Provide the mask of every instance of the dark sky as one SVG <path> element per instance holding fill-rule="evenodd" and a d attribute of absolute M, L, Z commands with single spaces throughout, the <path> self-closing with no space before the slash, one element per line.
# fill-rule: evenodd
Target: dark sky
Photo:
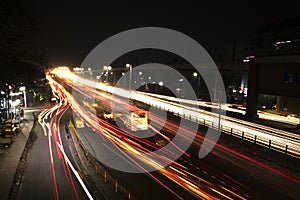
<path fill-rule="evenodd" d="M 279 5 L 271 1 L 260 1 L 256 0 L 248 1 L 200 1 L 196 4 L 185 1 L 169 1 L 162 3 L 151 1 L 139 1 L 139 3 L 132 3 L 128 1 L 121 3 L 107 3 L 110 1 L 45 1 L 32 0 L 32 9 L 39 22 L 40 30 L 35 34 L 31 36 L 34 41 L 39 48 L 39 52 L 47 56 L 51 65 L 58 65 L 79 66 L 85 57 L 94 47 L 107 38 L 122 31 L 133 28 L 149 26 L 165 27 L 179 31 L 195 39 L 211 54 L 224 46 L 233 43 L 233 40 L 240 42 L 246 41 L 252 37 L 258 29 L 271 23 L 299 16 L 299 8 L 293 3 L 286 1 L 281 1 Z"/>

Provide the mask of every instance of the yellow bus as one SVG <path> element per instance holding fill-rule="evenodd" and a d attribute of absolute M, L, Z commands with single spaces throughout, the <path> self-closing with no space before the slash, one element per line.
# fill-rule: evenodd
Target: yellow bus
<path fill-rule="evenodd" d="M 126 110 L 128 111 L 124 111 L 119 117 L 125 126 L 131 130 L 132 131 L 143 131 L 148 130 L 148 113 L 147 111 L 137 110 Z"/>
<path fill-rule="evenodd" d="M 75 120 L 76 127 L 79 128 L 84 128 L 84 124 L 83 120 L 79 117 L 78 116 Z"/>

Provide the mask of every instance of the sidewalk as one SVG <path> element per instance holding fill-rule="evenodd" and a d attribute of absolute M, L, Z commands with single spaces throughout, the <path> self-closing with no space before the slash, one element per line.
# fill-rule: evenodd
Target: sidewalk
<path fill-rule="evenodd" d="M 26 111 L 25 109 L 23 126 L 19 133 L 16 134 L 13 139 L 13 142 L 5 154 L 0 156 L 6 156 L 0 164 L 0 189 L 1 199 L 7 199 L 8 197 L 12 182 L 13 182 L 14 175 L 23 152 L 24 148 L 29 137 L 29 135 L 34 124 L 32 112 L 30 111 Z M 10 138 L 1 138 L 0 140 L 0 144 L 5 144 L 10 143 Z"/>

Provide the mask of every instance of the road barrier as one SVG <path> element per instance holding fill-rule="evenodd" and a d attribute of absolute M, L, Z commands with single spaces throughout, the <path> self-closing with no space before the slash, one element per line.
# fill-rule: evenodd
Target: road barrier
<path fill-rule="evenodd" d="M 255 144 L 263 146 L 268 148 L 269 149 L 274 150 L 299 159 L 300 157 L 300 150 L 299 146 L 290 144 L 291 145 L 287 145 L 285 142 L 281 142 L 275 139 L 273 140 L 267 138 L 256 134 L 244 131 L 227 126 L 223 125 L 218 126 L 218 124 L 207 120 L 195 117 L 193 117 L 189 115 L 180 115 L 179 113 L 175 113 L 174 115 L 179 116 L 187 120 L 191 120 L 192 121 L 200 124 L 207 127 L 222 131 L 222 133 L 226 133 L 227 134 L 241 139 L 247 141 L 252 142 Z"/>
<path fill-rule="evenodd" d="M 119 180 L 119 179 L 110 173 L 108 168 L 106 167 L 92 155 L 90 153 L 87 149 L 82 142 L 78 133 L 71 120 L 69 123 L 69 128 L 75 137 L 82 151 L 90 165 L 93 166 L 96 173 L 97 174 L 103 177 L 104 183 L 110 184 L 114 187 L 114 191 L 117 192 L 129 200 L 139 200 L 136 196 L 132 194 L 130 188 L 124 186 Z"/>
<path fill-rule="evenodd" d="M 163 106 L 150 103 L 148 105 L 147 101 L 141 102 L 136 100 L 135 103 L 142 108 L 149 109 L 149 105 L 150 106 L 157 109 L 163 110 L 175 116 L 181 117 L 183 119 L 189 120 L 204 126 L 215 129 L 215 130 L 219 130 L 226 134 L 239 138 L 245 141 L 252 142 L 255 144 L 260 145 L 267 148 L 284 154 L 290 156 L 300 159 L 300 137 L 294 137 L 290 139 L 285 135 L 280 135 L 286 138 L 283 139 L 274 133 L 271 138 L 274 139 L 269 139 L 271 133 L 258 128 L 245 125 L 241 123 L 236 123 L 241 127 L 249 131 L 243 131 L 237 128 L 232 127 L 227 124 L 231 124 L 234 119 L 226 116 L 221 116 L 223 119 L 221 120 L 228 121 L 223 118 L 226 118 L 230 119 L 228 123 L 221 123 L 219 128 L 219 123 L 214 120 L 210 120 L 208 119 L 214 117 L 214 118 L 218 117 L 218 113 L 211 113 L 211 117 L 207 114 L 207 110 L 202 112 L 200 109 L 195 108 L 191 108 L 190 112 L 185 113 L 181 112 L 175 112 L 171 110 L 167 107 L 161 107 Z M 200 113 L 202 115 L 208 115 L 204 118 L 198 117 Z M 288 141 L 293 139 L 295 141 Z M 188 109 L 186 108 L 180 108 L 183 109 Z M 192 113 L 194 114 L 187 114 Z M 164 103 L 167 104 L 167 102 Z"/>

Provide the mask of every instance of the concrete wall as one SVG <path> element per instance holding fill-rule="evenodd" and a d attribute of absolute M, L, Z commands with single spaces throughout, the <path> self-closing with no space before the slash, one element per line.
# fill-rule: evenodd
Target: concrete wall
<path fill-rule="evenodd" d="M 277 111 L 284 111 L 287 113 L 300 113 L 300 55 L 290 55 L 288 56 L 257 57 L 257 58 L 251 60 L 249 64 L 248 77 L 248 88 L 247 111 L 247 116 L 251 118 L 256 117 L 257 110 L 258 96 L 260 94 L 264 94 L 280 96 L 280 98 L 277 98 Z"/>

